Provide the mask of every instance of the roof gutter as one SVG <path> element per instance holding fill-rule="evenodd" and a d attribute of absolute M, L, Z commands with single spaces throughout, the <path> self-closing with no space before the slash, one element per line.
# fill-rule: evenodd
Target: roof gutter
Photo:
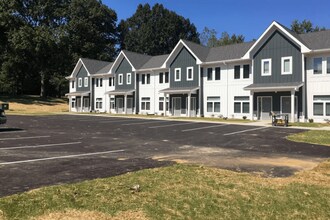
<path fill-rule="evenodd" d="M 330 48 L 326 48 L 328 49 L 322 49 L 314 50 L 310 50 L 309 52 L 303 53 L 306 54 L 310 54 L 319 53 L 330 52 Z"/>
<path fill-rule="evenodd" d="M 206 65 L 219 64 L 225 64 L 226 66 L 226 63 L 232 63 L 236 62 L 247 61 L 252 60 L 248 58 L 239 58 L 239 59 L 223 60 L 217 61 L 207 62 L 203 62 L 202 65 Z"/>
<path fill-rule="evenodd" d="M 136 70 L 137 73 L 142 72 L 149 72 L 159 70 L 166 70 L 169 68 L 165 68 L 161 67 L 159 68 L 155 68 L 141 69 Z"/>

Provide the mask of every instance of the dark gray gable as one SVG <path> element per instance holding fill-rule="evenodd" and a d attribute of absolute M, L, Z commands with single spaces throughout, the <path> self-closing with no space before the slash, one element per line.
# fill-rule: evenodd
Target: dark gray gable
<path fill-rule="evenodd" d="M 135 75 L 133 72 L 133 68 L 125 57 L 121 60 L 121 61 L 118 67 L 115 71 L 115 83 L 116 89 L 134 89 L 135 87 Z M 119 74 L 123 74 L 123 84 L 121 85 L 118 84 L 119 77 L 118 76 Z M 131 84 L 127 84 L 127 74 L 130 73 L 131 73 Z"/>
<path fill-rule="evenodd" d="M 88 74 L 86 68 L 85 69 L 84 65 L 81 65 L 78 72 L 76 76 L 76 90 L 79 91 L 89 91 L 90 89 L 90 81 L 89 83 L 90 77 L 89 79 Z M 84 81 L 85 77 L 88 77 L 88 87 L 85 87 L 84 85 Z M 80 87 L 78 86 L 79 80 L 80 77 L 82 81 L 82 87 Z"/>

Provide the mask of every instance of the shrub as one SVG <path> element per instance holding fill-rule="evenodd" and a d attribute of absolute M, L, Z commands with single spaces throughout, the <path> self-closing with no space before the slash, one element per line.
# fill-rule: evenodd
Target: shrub
<path fill-rule="evenodd" d="M 309 123 L 313 123 L 315 121 L 312 119 L 308 119 Z"/>
<path fill-rule="evenodd" d="M 247 116 L 244 116 L 242 117 L 244 121 L 245 120 L 247 119 Z"/>

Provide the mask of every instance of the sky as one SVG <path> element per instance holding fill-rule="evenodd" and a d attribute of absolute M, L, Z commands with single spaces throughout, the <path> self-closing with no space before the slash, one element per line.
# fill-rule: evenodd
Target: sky
<path fill-rule="evenodd" d="M 163 4 L 165 8 L 169 9 L 186 18 L 189 18 L 192 23 L 197 27 L 197 31 L 201 33 L 206 26 L 210 29 L 216 29 L 219 38 L 222 32 L 226 31 L 230 34 L 241 34 L 245 36 L 245 41 L 250 41 L 259 37 L 274 20 L 290 28 L 292 21 L 296 19 L 300 21 L 305 19 L 310 20 L 313 24 L 330 29 L 330 0 L 166 0 L 160 0 L 156 1 L 152 0 L 103 0 L 102 2 L 110 8 L 116 11 L 118 18 L 118 22 L 122 19 L 126 19 L 132 16 L 135 12 L 138 5 L 148 3 L 152 6 L 157 3 Z"/>

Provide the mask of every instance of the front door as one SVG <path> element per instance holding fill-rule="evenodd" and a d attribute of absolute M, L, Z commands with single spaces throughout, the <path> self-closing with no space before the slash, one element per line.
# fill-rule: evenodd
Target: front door
<path fill-rule="evenodd" d="M 77 97 L 76 100 L 76 106 L 77 112 L 80 112 L 82 109 L 81 101 L 81 97 Z"/>
<path fill-rule="evenodd" d="M 122 114 L 123 112 L 124 103 L 123 102 L 123 98 L 117 98 L 116 101 L 117 101 L 116 106 L 116 111 L 118 114 Z"/>
<path fill-rule="evenodd" d="M 173 115 L 176 116 L 180 116 L 181 114 L 181 97 L 175 97 L 171 100 L 173 100 Z"/>
<path fill-rule="evenodd" d="M 190 116 L 192 117 L 196 117 L 196 97 L 191 97 L 190 110 Z"/>
<path fill-rule="evenodd" d="M 132 114 L 133 112 L 133 98 L 127 98 L 127 114 Z"/>
<path fill-rule="evenodd" d="M 272 97 L 258 97 L 258 120 L 270 120 L 270 113 L 272 110 Z"/>
<path fill-rule="evenodd" d="M 83 100 L 83 110 L 84 112 L 88 112 L 89 110 L 90 105 L 90 101 L 89 97 L 84 97 Z"/>

